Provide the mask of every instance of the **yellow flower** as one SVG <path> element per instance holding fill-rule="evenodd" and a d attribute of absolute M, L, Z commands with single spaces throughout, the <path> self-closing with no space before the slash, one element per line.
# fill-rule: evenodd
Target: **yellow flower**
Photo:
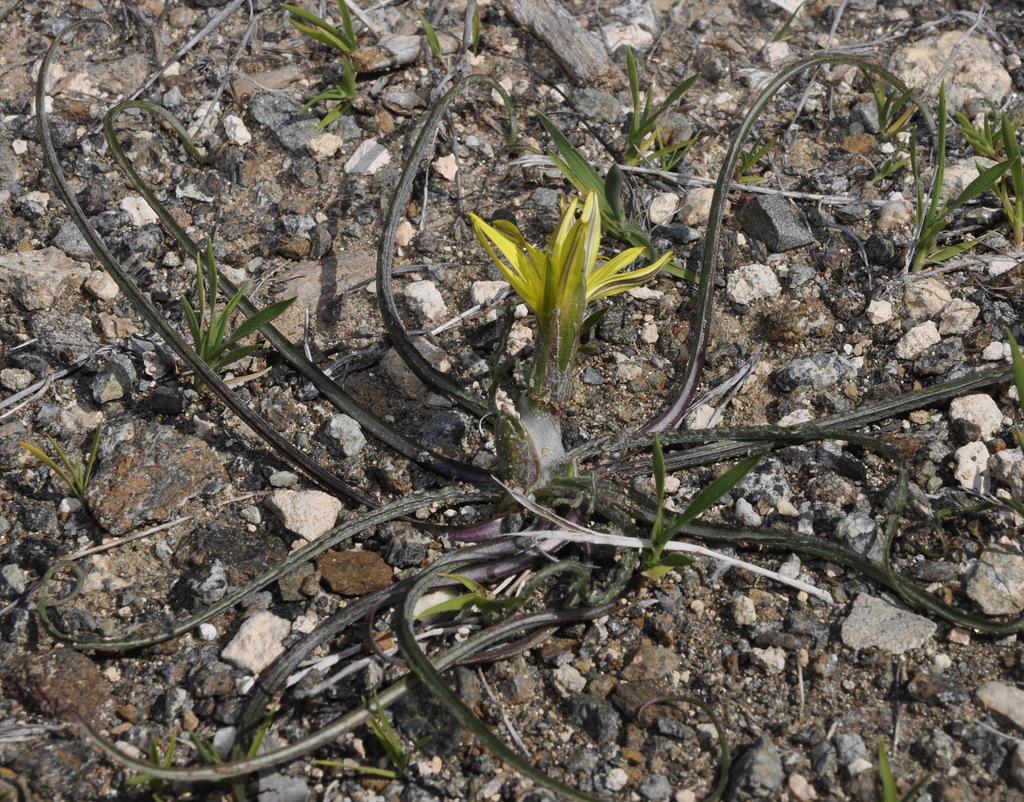
<path fill-rule="evenodd" d="M 601 219 L 597 193 L 589 192 L 578 217 L 579 200 L 574 198 L 567 206 L 557 228 L 544 251 L 530 245 L 516 226 L 501 219 L 490 225 L 474 214 L 470 215 L 475 234 L 510 284 L 542 321 L 550 319 L 552 313 L 563 318 L 580 314 L 586 303 L 642 285 L 672 257 L 670 252 L 648 266 L 622 272 L 645 251 L 640 247 L 629 248 L 611 259 L 602 259 L 598 253 L 601 235 Z M 576 300 L 580 289 L 584 290 L 581 306 Z"/>

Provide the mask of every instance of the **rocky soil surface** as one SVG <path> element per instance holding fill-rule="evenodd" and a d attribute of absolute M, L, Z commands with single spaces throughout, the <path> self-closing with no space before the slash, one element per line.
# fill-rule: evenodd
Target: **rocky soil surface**
<path fill-rule="evenodd" d="M 376 414 L 431 448 L 488 469 L 496 464 L 491 433 L 416 379 L 389 348 L 371 287 L 381 222 L 419 122 L 458 68 L 492 75 L 508 89 L 519 112 L 522 151 L 507 150 L 508 118 L 492 93 L 474 88 L 454 105 L 398 232 L 398 292 L 408 328 L 430 332 L 476 305 L 482 309 L 421 341 L 429 360 L 465 384 L 486 388 L 499 330 L 490 304 L 503 285 L 465 223 L 464 212 L 512 215 L 537 242 L 549 231 L 569 186 L 553 169 L 517 160 L 550 144 L 534 113 L 545 112 L 593 159 L 611 161 L 601 142 L 621 150 L 630 107 L 620 42 L 634 45 L 643 77 L 663 93 L 696 71 L 701 77 L 673 112 L 672 123 L 701 137 L 672 175 L 633 180 L 633 213 L 682 263 L 696 264 L 716 171 L 742 109 L 780 65 L 824 49 L 870 57 L 934 96 L 944 74 L 951 108 L 974 117 L 993 103 L 1019 113 L 1024 85 L 1024 10 L 1012 0 L 994 1 L 980 20 L 965 2 L 807 1 L 784 32 L 788 11 L 766 0 L 630 0 L 620 5 L 569 2 L 571 15 L 612 53 L 602 79 L 575 76 L 497 0 L 480 4 L 480 51 L 437 59 L 423 46 L 412 62 L 361 76 L 352 109 L 324 132 L 300 104 L 340 81 L 340 63 L 293 28 L 275 3 L 240 4 L 205 36 L 189 44 L 225 6 L 219 0 L 116 2 L 8 3 L 0 24 L 0 649 L 0 798 L 26 800 L 149 799 L 152 792 L 93 748 L 59 713 L 71 704 L 109 739 L 138 754 L 185 731 L 223 745 L 258 677 L 272 659 L 352 599 L 410 575 L 454 545 L 403 522 L 378 527 L 282 578 L 247 602 L 176 640 L 122 654 L 64 648 L 40 625 L 33 598 L 50 564 L 81 552 L 82 595 L 51 613 L 59 629 L 113 635 L 187 618 L 360 510 L 319 490 L 277 460 L 207 392 L 202 395 L 91 255 L 52 187 L 34 125 L 33 80 L 49 42 L 69 22 L 97 16 L 110 25 L 81 31 L 51 69 L 54 138 L 84 210 L 137 283 L 173 322 L 185 326 L 180 296 L 195 291 L 195 267 L 119 172 L 100 131 L 103 112 L 138 91 L 189 124 L 213 163 L 197 165 L 148 112 L 128 111 L 115 125 L 135 166 L 194 238 L 213 234 L 220 265 L 261 303 L 297 296 L 280 327 Z M 819 560 L 766 550 L 737 555 L 832 593 L 834 604 L 706 558 L 624 598 L 613 615 L 563 629 L 518 656 L 451 674 L 463 699 L 544 771 L 599 798 L 685 802 L 712 788 L 721 758 L 712 726 L 693 708 L 637 716 L 641 703 L 663 693 L 701 697 L 721 718 L 736 756 L 726 799 L 873 799 L 879 740 L 904 785 L 930 772 L 921 800 L 1017 799 L 1024 795 L 1024 655 L 1016 635 L 990 637 L 911 610 L 864 576 Z M 687 425 L 752 426 L 818 419 L 1009 361 L 1007 326 L 1018 332 L 1024 269 L 991 194 L 949 220 L 952 238 L 993 230 L 982 245 L 927 275 L 905 271 L 912 221 L 910 170 L 873 181 L 888 153 L 863 76 L 848 66 L 810 72 L 781 92 L 763 120 L 780 142 L 754 170 L 764 179 L 731 196 L 705 391 L 748 369 L 733 397 L 700 405 Z M 1024 566 L 1017 517 L 995 510 L 946 519 L 949 553 L 937 558 L 932 514 L 975 502 L 974 491 L 1024 496 L 1024 465 L 1011 428 L 1021 418 L 1009 383 L 869 427 L 910 464 L 912 488 L 894 556 L 898 570 L 962 609 L 1011 621 L 1024 611 Z M 407 744 L 429 735 L 404 780 L 386 781 L 313 763 L 312 757 L 388 765 L 369 730 L 360 730 L 304 759 L 249 780 L 249 794 L 261 800 L 540 800 L 553 798 L 490 756 L 423 691 L 394 706 L 391 717 Z M 694 286 L 666 275 L 607 303 L 568 423 L 575 442 L 641 426 L 667 399 L 687 357 Z M 877 554 L 895 471 L 871 451 L 828 441 L 779 448 L 708 516 L 713 521 L 794 530 Z M 298 445 L 369 497 L 382 502 L 445 483 L 365 434 L 270 353 L 231 367 L 236 391 Z M 269 739 L 290 743 L 372 692 L 399 670 L 361 652 L 359 633 L 321 646 L 316 657 L 356 660 L 360 670 L 318 692 L 285 697 Z M 99 459 L 85 509 L 19 442 L 86 451 L 100 422 Z M 382 5 L 367 13 L 378 32 L 419 33 L 411 5 Z M 439 30 L 461 37 L 464 2 L 421 5 Z M 680 508 L 721 468 L 677 474 L 668 489 Z M 976 173 L 969 147 L 953 134 L 948 180 L 966 182 Z M 162 799 L 223 799 L 222 787 L 165 787 Z M 529 352 L 530 320 L 513 325 L 506 350 Z M 338 669 L 325 658 L 299 686 L 306 690 Z M 156 79 L 151 73 L 189 43 L 187 53 Z M 199 763 L 184 737 L 176 760 Z"/>

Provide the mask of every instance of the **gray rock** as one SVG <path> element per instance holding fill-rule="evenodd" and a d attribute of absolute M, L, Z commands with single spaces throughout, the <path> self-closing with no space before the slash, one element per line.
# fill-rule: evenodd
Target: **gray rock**
<path fill-rule="evenodd" d="M 276 770 L 268 770 L 260 773 L 258 802 L 307 802 L 310 798 L 310 791 L 303 777 L 283 773 Z"/>
<path fill-rule="evenodd" d="M 469 430 L 469 423 L 466 416 L 456 410 L 447 410 L 430 418 L 417 432 L 417 439 L 422 445 L 432 449 L 443 449 L 450 446 L 459 446 Z"/>
<path fill-rule="evenodd" d="M 622 723 L 621 717 L 610 702 L 594 694 L 580 694 L 568 700 L 566 719 L 569 723 L 581 728 L 596 742 L 603 745 L 614 743 L 618 737 Z"/>
<path fill-rule="evenodd" d="M 100 404 L 130 396 L 132 387 L 138 375 L 129 357 L 122 354 L 115 354 L 107 358 L 106 363 L 93 380 L 91 389 L 94 399 Z"/>
<path fill-rule="evenodd" d="M 846 766 L 858 759 L 865 758 L 867 751 L 863 738 L 858 733 L 839 733 L 834 737 L 833 742 L 836 749 L 837 758 L 842 765 Z"/>
<path fill-rule="evenodd" d="M 44 249 L 0 254 L 0 293 L 15 300 L 30 311 L 49 309 L 59 294 L 71 287 L 80 287 L 90 274 L 90 269 L 73 261 L 58 247 L 49 247 Z"/>
<path fill-rule="evenodd" d="M 734 493 L 754 503 L 762 501 L 772 505 L 790 497 L 791 489 L 782 469 L 782 464 L 777 458 L 768 457 L 739 483 L 735 486 Z"/>
<path fill-rule="evenodd" d="M 843 517 L 835 526 L 835 533 L 837 537 L 845 541 L 854 550 L 863 554 L 868 552 L 874 542 L 877 529 L 876 521 L 865 512 L 855 511 Z"/>
<path fill-rule="evenodd" d="M 335 414 L 323 425 L 321 432 L 326 440 L 337 447 L 346 457 L 352 457 L 359 453 L 366 444 L 366 439 L 358 422 L 346 414 Z"/>
<path fill-rule="evenodd" d="M 929 619 L 911 612 L 885 599 L 874 597 L 862 592 L 854 601 L 850 613 L 841 626 L 841 637 L 845 645 L 856 650 L 872 647 L 880 648 L 895 654 L 901 654 L 908 650 L 920 647 L 934 635 L 937 625 Z"/>
<path fill-rule="evenodd" d="M 785 365 L 775 372 L 774 379 L 776 386 L 784 392 L 791 392 L 798 389 L 808 389 L 821 390 L 853 379 L 857 374 L 857 369 L 848 358 L 835 354 L 817 352 L 808 356 L 798 358 Z"/>
<path fill-rule="evenodd" d="M 793 210 L 787 200 L 774 195 L 759 195 L 747 203 L 737 214 L 737 219 L 744 233 L 762 242 L 773 252 L 782 252 L 812 244 L 814 239 L 806 224 Z"/>
<path fill-rule="evenodd" d="M 56 247 L 73 259 L 84 259 L 93 257 L 93 252 L 74 221 L 69 220 L 62 224 L 52 243 Z"/>
<path fill-rule="evenodd" d="M 251 101 L 249 109 L 251 117 L 271 130 L 285 148 L 296 155 L 305 155 L 305 145 L 316 133 L 317 118 L 309 112 L 299 113 L 300 104 L 288 97 L 278 93 L 267 93 L 256 97 Z"/>
<path fill-rule="evenodd" d="M 20 595 L 26 591 L 26 576 L 23 570 L 17 564 L 8 564 L 0 568 L 0 598 L 9 599 Z"/>
<path fill-rule="evenodd" d="M 1024 608 L 1024 554 L 1001 547 L 994 548 L 990 547 L 983 552 L 967 584 L 967 594 L 982 610 L 986 615 L 1018 615 Z"/>
<path fill-rule="evenodd" d="M 927 348 L 918 355 L 913 364 L 913 372 L 918 376 L 943 375 L 948 374 L 964 363 L 965 352 L 962 340 L 957 337 L 949 337 Z"/>
<path fill-rule="evenodd" d="M 638 792 L 642 798 L 651 802 L 661 802 L 670 798 L 672 791 L 672 787 L 667 778 L 663 775 L 655 775 L 647 777 L 640 782 L 637 788 Z"/>
<path fill-rule="evenodd" d="M 765 798 L 773 798 L 782 787 L 784 779 L 784 773 L 781 759 L 778 750 L 768 736 L 762 735 L 759 739 L 742 752 L 732 765 L 729 784 L 724 797 L 729 800 L 743 800 Z"/>
<path fill-rule="evenodd" d="M 584 88 L 576 92 L 573 99 L 577 110 L 587 119 L 601 123 L 612 124 L 616 122 L 622 111 L 621 105 L 613 95 L 598 89 Z"/>

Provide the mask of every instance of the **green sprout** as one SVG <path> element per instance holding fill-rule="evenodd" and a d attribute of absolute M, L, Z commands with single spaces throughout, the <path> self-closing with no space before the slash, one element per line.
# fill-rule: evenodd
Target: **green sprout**
<path fill-rule="evenodd" d="M 628 80 L 633 109 L 626 138 L 626 164 L 635 165 L 647 160 L 658 160 L 663 170 L 671 170 L 683 157 L 698 137 L 683 141 L 666 144 L 657 122 L 659 117 L 680 99 L 696 81 L 699 76 L 695 74 L 684 80 L 652 111 L 653 92 L 649 89 L 646 93 L 641 107 L 638 72 L 632 49 L 627 46 L 626 51 Z M 652 146 L 656 149 L 653 153 L 647 154 Z"/>
<path fill-rule="evenodd" d="M 46 436 L 60 464 L 38 447 L 26 442 L 18 443 L 54 472 L 69 488 L 82 505 L 86 506 L 86 493 L 91 480 L 96 461 L 103 423 L 99 423 L 94 434 L 89 454 L 84 464 L 76 454 L 72 459 L 53 437 Z"/>
<path fill-rule="evenodd" d="M 765 133 L 761 132 L 753 144 L 748 148 L 744 148 L 740 155 L 740 160 L 735 175 L 735 180 L 740 183 L 752 183 L 765 180 L 764 176 L 757 175 L 754 171 L 759 161 L 766 156 L 778 141 L 778 136 L 770 139 L 765 139 Z"/>
<path fill-rule="evenodd" d="M 295 5 L 283 3 L 282 7 L 292 15 L 289 20 L 295 27 L 318 41 L 347 55 L 352 53 L 357 47 L 357 39 L 351 14 L 344 0 L 338 0 L 338 8 L 341 21 L 341 28 L 337 28 L 318 16 Z"/>
<path fill-rule="evenodd" d="M 919 108 L 911 99 L 915 90 L 890 88 L 890 84 L 880 78 L 875 79 L 867 71 L 861 70 L 872 93 L 875 104 L 879 131 L 885 139 L 892 139 L 910 128 L 911 120 Z"/>
<path fill-rule="evenodd" d="M 216 299 L 219 287 L 218 272 L 214 258 L 212 242 L 208 242 L 206 252 L 196 256 L 197 304 L 195 309 L 184 295 L 182 301 L 186 319 L 196 353 L 215 373 L 257 351 L 258 345 L 253 344 L 231 348 L 234 344 L 280 316 L 296 300 L 292 298 L 277 302 L 252 315 L 228 336 L 227 326 L 231 316 L 244 296 L 245 287 L 238 290 L 219 314 L 216 308 Z M 197 376 L 193 387 L 198 393 L 206 389 L 205 383 Z"/>
<path fill-rule="evenodd" d="M 653 447 L 653 468 L 657 505 L 656 515 L 651 531 L 651 547 L 645 554 L 645 575 L 653 580 L 657 580 L 673 569 L 691 564 L 693 559 L 678 553 L 663 554 L 665 547 L 678 533 L 726 494 L 760 463 L 767 451 L 760 452 L 736 464 L 698 493 L 681 513 L 665 520 L 665 489 L 666 467 L 659 436 L 655 433 Z"/>
<path fill-rule="evenodd" d="M 442 60 L 444 55 L 442 47 L 436 31 L 434 27 L 422 12 L 413 5 L 413 10 L 423 27 L 426 38 L 431 52 L 438 61 Z"/>
<path fill-rule="evenodd" d="M 947 106 L 944 82 L 939 91 L 938 126 L 936 141 L 935 171 L 930 198 L 926 201 L 922 187 L 921 172 L 916 145 L 916 130 L 912 129 L 910 154 L 916 189 L 916 202 L 915 220 L 918 233 L 913 263 L 913 270 L 920 270 L 929 264 L 937 264 L 954 257 L 978 244 L 982 238 L 973 238 L 941 248 L 937 246 L 938 237 L 946 226 L 946 218 L 955 211 L 984 193 L 987 189 L 992 189 L 1011 165 L 1010 161 L 1004 161 L 984 170 L 959 194 L 942 199 L 942 187 L 946 164 L 947 130 Z M 1015 164 L 1020 165 L 1019 152 Z"/>
<path fill-rule="evenodd" d="M 370 728 L 395 769 L 384 769 L 336 760 L 316 760 L 318 764 L 332 767 L 352 770 L 388 779 L 401 779 L 411 763 L 413 755 L 429 740 L 429 736 L 417 740 L 409 751 L 404 747 L 398 734 L 388 720 L 384 709 L 377 695 L 374 695 L 375 711 L 369 721 Z"/>
<path fill-rule="evenodd" d="M 920 778 L 901 796 L 898 792 L 895 779 L 883 741 L 879 738 L 878 745 L 879 776 L 876 781 L 875 794 L 876 802 L 913 802 L 921 793 L 925 784 L 929 781 L 931 775 L 927 774 Z"/>
<path fill-rule="evenodd" d="M 349 109 L 356 95 L 356 71 L 350 60 L 345 60 L 343 66 L 343 76 L 340 84 L 336 87 L 311 98 L 301 107 L 300 112 L 304 112 L 317 103 L 331 101 L 336 101 L 337 105 L 330 110 L 317 125 L 316 130 L 322 130 L 335 121 Z"/>
<path fill-rule="evenodd" d="M 991 187 L 999 199 L 1013 232 L 1014 247 L 1019 250 L 1024 246 L 1024 166 L 1021 161 L 1021 150 L 1018 136 L 1022 121 L 1005 113 L 998 113 L 990 102 L 990 111 L 984 116 L 981 127 L 977 127 L 961 113 L 955 113 L 954 117 L 962 134 L 977 155 L 993 159 L 1004 157 L 1001 161 L 1007 165 L 1007 174 L 1001 175 Z M 979 173 L 984 173 L 983 168 L 979 165 Z"/>

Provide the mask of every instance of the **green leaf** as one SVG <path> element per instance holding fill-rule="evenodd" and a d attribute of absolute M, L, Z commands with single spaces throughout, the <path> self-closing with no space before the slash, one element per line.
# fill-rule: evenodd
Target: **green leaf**
<path fill-rule="evenodd" d="M 1011 162 L 1005 160 L 985 170 L 980 174 L 950 203 L 943 210 L 943 217 L 976 198 L 989 188 L 1009 169 Z"/>
<path fill-rule="evenodd" d="M 538 112 L 540 122 L 554 142 L 561 159 L 555 163 L 581 194 L 585 195 L 592 191 L 597 193 L 601 203 L 602 211 L 612 217 L 612 211 L 604 194 L 604 182 L 596 170 L 568 140 L 549 118 Z"/>
<path fill-rule="evenodd" d="M 437 60 L 442 60 L 443 56 L 443 52 L 436 31 L 433 26 L 425 16 L 419 9 L 413 6 L 413 11 L 419 19 L 422 25 L 431 51 Z"/>
<path fill-rule="evenodd" d="M 1018 405 L 1022 412 L 1024 412 L 1024 357 L 1016 340 L 1008 328 L 1007 331 L 1008 340 L 1010 345 L 1012 365 L 1015 385 L 1018 393 Z"/>
<path fill-rule="evenodd" d="M 881 799 L 885 802 L 899 802 L 899 797 L 895 781 L 883 741 L 879 739 L 877 750 L 879 765 L 879 776 L 881 784 Z"/>
<path fill-rule="evenodd" d="M 666 538 L 669 539 L 679 532 L 683 527 L 690 523 L 727 493 L 737 484 L 755 467 L 759 464 L 769 450 L 764 450 L 736 464 L 707 486 L 692 500 L 684 511 L 669 522 L 666 529 Z"/>
<path fill-rule="evenodd" d="M 232 343 L 242 339 L 255 332 L 262 327 L 270 323 L 281 315 L 295 302 L 296 298 L 292 297 L 274 303 L 264 308 L 243 322 L 234 332 L 228 342 Z"/>

